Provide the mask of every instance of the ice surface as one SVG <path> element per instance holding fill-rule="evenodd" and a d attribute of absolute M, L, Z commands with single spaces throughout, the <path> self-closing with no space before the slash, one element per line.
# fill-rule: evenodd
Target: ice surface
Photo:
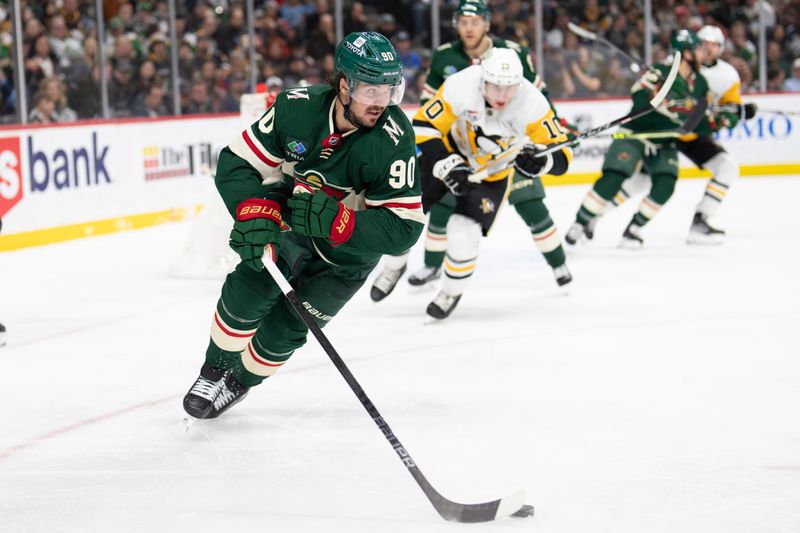
<path fill-rule="evenodd" d="M 672 201 L 646 230 L 645 250 L 618 250 L 615 245 L 636 204 L 630 203 L 600 221 L 595 242 L 568 253 L 574 284 L 558 290 L 550 272 L 513 209 L 505 208 L 492 235 L 484 240 L 478 271 L 455 313 L 445 322 L 424 327 L 424 310 L 435 292 L 414 292 L 404 281 L 382 304 L 371 303 L 366 286 L 325 331 L 430 482 L 447 498 L 474 504 L 524 488 L 536 517 L 470 526 L 442 522 L 313 338 L 282 370 L 219 420 L 199 422 L 184 432 L 180 399 L 194 380 L 202 360 L 220 282 L 174 280 L 165 273 L 183 244 L 190 224 L 177 224 L 0 254 L 0 320 L 8 327 L 8 345 L 1 349 L 0 530 L 4 533 L 187 531 L 360 532 L 519 531 L 556 532 L 800 532 L 800 346 L 800 220 L 797 215 L 800 177 L 743 179 L 735 185 L 716 222 L 729 231 L 728 241 L 720 247 L 694 247 L 683 244 L 703 182 L 681 181 Z M 551 187 L 547 201 L 563 236 L 587 187 Z M 410 270 L 421 265 L 421 250 L 416 248 Z"/>

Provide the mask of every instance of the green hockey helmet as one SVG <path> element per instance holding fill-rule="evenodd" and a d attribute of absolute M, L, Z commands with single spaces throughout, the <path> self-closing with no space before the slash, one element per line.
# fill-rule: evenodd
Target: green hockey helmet
<path fill-rule="evenodd" d="M 672 49 L 678 51 L 683 52 L 686 50 L 690 50 L 694 51 L 701 43 L 700 39 L 696 33 L 685 29 L 682 29 L 674 34 L 671 40 Z"/>
<path fill-rule="evenodd" d="M 491 13 L 489 8 L 485 1 L 486 0 L 460 0 L 459 6 L 455 11 L 453 15 L 453 26 L 456 27 L 458 18 L 462 16 L 478 16 L 482 17 L 486 20 L 489 21 Z"/>
<path fill-rule="evenodd" d="M 338 80 L 340 75 L 344 76 L 349 88 L 350 96 L 356 100 L 371 105 L 397 105 L 402 100 L 404 89 L 403 67 L 399 56 L 390 41 L 384 36 L 375 32 L 353 32 L 345 37 L 336 48 L 334 62 L 334 79 Z"/>

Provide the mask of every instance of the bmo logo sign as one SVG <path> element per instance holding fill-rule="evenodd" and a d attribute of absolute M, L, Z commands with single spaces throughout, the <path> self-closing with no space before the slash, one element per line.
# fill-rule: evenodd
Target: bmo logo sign
<path fill-rule="evenodd" d="M 12 137 L 10 138 L 0 138 L 0 218 L 4 215 L 20 202 L 23 196 L 23 191 L 21 171 L 21 164 L 20 141 L 18 137 Z"/>

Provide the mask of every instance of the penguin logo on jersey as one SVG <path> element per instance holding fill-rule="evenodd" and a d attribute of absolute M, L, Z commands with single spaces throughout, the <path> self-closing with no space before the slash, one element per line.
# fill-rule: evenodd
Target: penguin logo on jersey
<path fill-rule="evenodd" d="M 481 208 L 484 214 L 487 214 L 495 211 L 495 206 L 494 202 L 490 199 L 485 197 L 481 199 Z"/>

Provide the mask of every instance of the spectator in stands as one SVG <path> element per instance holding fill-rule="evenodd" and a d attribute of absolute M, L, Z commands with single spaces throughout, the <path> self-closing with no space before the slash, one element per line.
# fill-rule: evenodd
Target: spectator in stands
<path fill-rule="evenodd" d="M 69 107 L 63 84 L 60 79 L 53 77 L 43 80 L 40 84 L 39 91 L 49 96 L 52 100 L 54 104 L 54 109 L 52 113 L 53 121 L 61 123 L 66 122 L 72 122 L 78 119 L 77 113 Z"/>
<path fill-rule="evenodd" d="M 631 70 L 627 66 L 623 68 L 621 59 L 618 57 L 611 57 L 608 61 L 606 72 L 604 76 L 601 91 L 608 96 L 625 96 L 629 95 L 631 86 L 634 81 L 634 75 L 631 74 Z"/>
<path fill-rule="evenodd" d="M 132 115 L 139 117 L 155 117 L 164 116 L 170 114 L 167 109 L 165 101 L 163 88 L 158 85 L 151 85 L 146 93 L 141 93 L 137 96 L 133 106 Z"/>
<path fill-rule="evenodd" d="M 775 65 L 767 68 L 767 91 L 779 91 L 783 90 L 784 85 L 786 78 L 785 71 L 779 66 Z"/>
<path fill-rule="evenodd" d="M 395 37 L 396 33 L 400 31 L 400 29 L 397 24 L 394 15 L 389 13 L 385 13 L 379 16 L 379 23 L 377 31 L 385 36 L 391 40 Z"/>
<path fill-rule="evenodd" d="M 213 112 L 209 95 L 208 87 L 206 85 L 200 78 L 192 82 L 190 91 L 188 105 L 183 109 L 184 113 L 189 114 L 209 113 Z"/>
<path fill-rule="evenodd" d="M 171 65 L 167 37 L 158 31 L 149 37 L 149 50 L 147 55 L 147 59 L 152 62 L 155 67 L 157 74 L 162 78 L 168 78 L 171 74 Z"/>
<path fill-rule="evenodd" d="M 78 0 L 63 0 L 61 8 L 58 12 L 64 21 L 69 31 L 73 31 L 75 30 L 82 31 L 87 27 L 93 24 L 93 20 L 81 13 L 81 12 Z"/>
<path fill-rule="evenodd" d="M 89 119 L 101 116 L 100 87 L 99 81 L 100 79 L 99 64 L 96 64 L 91 67 L 91 75 L 77 79 L 76 83 L 69 88 L 68 95 L 68 100 L 80 119 Z M 110 75 L 111 67 L 108 62 L 105 71 L 107 80 Z"/>
<path fill-rule="evenodd" d="M 136 87 L 133 80 L 135 69 L 134 65 L 127 59 L 124 59 L 114 62 L 111 78 L 108 89 L 109 108 L 113 117 L 127 117 L 131 116 L 131 109 L 136 93 Z"/>
<path fill-rule="evenodd" d="M 50 48 L 48 37 L 41 33 L 34 41 L 30 49 L 28 57 L 25 62 L 26 80 L 29 93 L 35 93 L 38 89 L 39 84 L 43 79 L 51 77 L 59 73 L 58 60 Z"/>
<path fill-rule="evenodd" d="M 247 34 L 246 22 L 244 8 L 237 4 L 232 6 L 226 23 L 221 25 L 215 35 L 217 46 L 221 53 L 228 55 L 231 50 L 238 46 L 241 41 L 242 36 Z"/>
<path fill-rule="evenodd" d="M 30 112 L 28 118 L 28 122 L 34 124 L 47 124 L 56 122 L 55 111 L 55 102 L 51 96 L 43 92 L 37 92 L 33 99 L 33 108 Z"/>
<path fill-rule="evenodd" d="M 315 0 L 313 8 L 309 9 L 305 17 L 305 22 L 304 35 L 310 35 L 319 25 L 319 20 L 322 15 L 331 13 L 330 5 L 328 0 Z"/>
<path fill-rule="evenodd" d="M 407 87 L 412 85 L 413 79 L 422 66 L 421 58 L 411 47 L 411 40 L 409 34 L 405 30 L 397 33 L 394 43 L 395 48 L 403 65 L 403 73 Z"/>
<path fill-rule="evenodd" d="M 81 39 L 69 34 L 68 29 L 63 17 L 59 16 L 55 16 L 50 19 L 48 26 L 49 32 L 49 43 L 52 50 L 59 59 L 59 63 L 62 70 L 69 68 L 73 60 L 79 58 L 83 55 L 82 48 L 82 44 Z M 80 37 L 80 32 L 76 32 Z"/>
<path fill-rule="evenodd" d="M 730 41 L 733 55 L 741 58 L 746 61 L 752 70 L 756 68 L 756 47 L 754 43 L 748 39 L 745 24 L 741 21 L 736 21 L 731 27 Z"/>
<path fill-rule="evenodd" d="M 158 75 L 154 64 L 151 60 L 146 60 L 139 66 L 135 81 L 137 93 L 145 95 L 153 85 L 162 85 L 162 80 Z"/>
<path fill-rule="evenodd" d="M 351 4 L 349 14 L 345 19 L 343 25 L 345 35 L 354 32 L 358 32 L 367 31 L 367 17 L 365 13 L 363 3 L 359 1 L 356 1 Z"/>
<path fill-rule="evenodd" d="M 792 77 L 785 80 L 783 87 L 784 91 L 796 92 L 800 92 L 800 57 L 795 59 L 792 65 Z"/>
<path fill-rule="evenodd" d="M 308 7 L 299 0 L 284 0 L 284 1 L 279 9 L 279 17 L 286 20 L 291 27 L 297 31 L 302 31 L 305 21 L 305 16 L 308 11 Z"/>
<path fill-rule="evenodd" d="M 310 35 L 306 46 L 307 54 L 311 57 L 318 61 L 327 55 L 334 53 L 337 44 L 335 32 L 335 22 L 332 15 L 326 13 L 319 16 L 319 25 Z"/>
<path fill-rule="evenodd" d="M 197 0 L 194 4 L 194 6 L 190 14 L 186 18 L 185 32 L 195 33 L 203 25 L 208 15 L 213 16 L 213 12 L 210 8 L 209 2 L 206 0 Z"/>
<path fill-rule="evenodd" d="M 628 25 L 628 19 L 624 13 L 619 13 L 613 20 L 611 27 L 606 35 L 606 39 L 615 46 L 621 49 L 625 46 L 626 35 L 629 30 Z M 667 42 L 669 42 L 669 34 L 667 37 Z"/>
<path fill-rule="evenodd" d="M 601 88 L 602 84 L 600 79 L 599 70 L 595 62 L 591 57 L 587 46 L 580 46 L 577 51 L 577 54 L 569 59 L 569 72 L 576 90 L 572 96 L 579 98 L 585 98 L 595 95 Z"/>
<path fill-rule="evenodd" d="M 580 20 L 579 25 L 584 28 L 594 33 L 603 34 L 609 27 L 611 22 L 611 18 L 605 10 L 600 7 L 598 0 L 586 0 L 583 9 L 580 14 Z"/>
<path fill-rule="evenodd" d="M 791 61 L 787 61 L 784 57 L 779 43 L 775 41 L 769 41 L 767 44 L 767 68 L 769 69 L 772 67 L 779 68 L 784 71 L 784 73 L 787 77 L 791 76 L 791 68 L 792 64 Z"/>

